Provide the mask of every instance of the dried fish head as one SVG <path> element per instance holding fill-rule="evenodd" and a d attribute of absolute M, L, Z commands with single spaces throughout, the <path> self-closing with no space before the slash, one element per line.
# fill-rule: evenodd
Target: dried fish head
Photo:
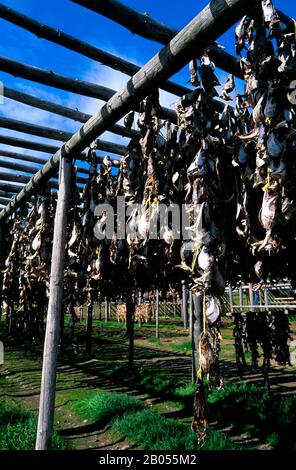
<path fill-rule="evenodd" d="M 205 246 L 202 246 L 197 260 L 199 268 L 203 271 L 207 272 L 211 270 L 215 262 L 215 258 L 213 253 L 212 250 Z"/>
<path fill-rule="evenodd" d="M 262 227 L 266 230 L 270 230 L 276 222 L 278 214 L 278 208 L 279 196 L 278 192 L 273 190 L 274 189 L 268 190 L 264 191 L 264 192 L 261 210 L 259 216 Z"/>
<path fill-rule="evenodd" d="M 40 230 L 35 237 L 32 243 L 32 249 L 35 251 L 39 251 L 40 247 L 41 247 L 42 239 L 42 233 Z"/>
<path fill-rule="evenodd" d="M 270 119 L 274 118 L 278 112 L 278 105 L 276 97 L 273 92 L 270 92 L 269 90 L 267 97 L 264 109 L 264 116 Z"/>
<path fill-rule="evenodd" d="M 197 72 L 198 68 L 196 59 L 192 59 L 189 64 L 190 78 L 190 83 L 194 86 L 199 86 L 200 84 L 200 83 Z"/>
<path fill-rule="evenodd" d="M 206 299 L 206 317 L 208 325 L 211 326 L 218 321 L 221 316 L 222 308 L 219 299 L 213 296 L 207 296 Z"/>
<path fill-rule="evenodd" d="M 278 162 L 274 160 L 271 160 L 269 167 L 270 175 L 273 180 L 284 179 L 286 175 L 286 164 L 284 160 L 282 159 L 281 158 Z"/>
<path fill-rule="evenodd" d="M 264 20 L 266 23 L 270 23 L 270 25 L 269 25 L 271 29 L 274 29 L 276 24 L 280 22 L 278 14 L 275 8 L 274 8 L 272 0 L 262 0 L 262 2 L 261 2 Z"/>
<path fill-rule="evenodd" d="M 271 157 L 276 158 L 283 156 L 286 150 L 287 144 L 285 139 L 280 137 L 277 133 L 272 131 L 269 135 L 266 143 L 268 152 Z"/>
<path fill-rule="evenodd" d="M 228 94 L 230 93 L 234 90 L 235 86 L 234 78 L 232 74 L 229 74 L 221 92 L 220 97 L 225 100 L 232 100 L 231 96 Z"/>

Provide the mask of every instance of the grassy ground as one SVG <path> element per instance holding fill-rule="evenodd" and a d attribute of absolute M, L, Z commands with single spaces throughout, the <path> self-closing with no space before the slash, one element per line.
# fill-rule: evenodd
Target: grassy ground
<path fill-rule="evenodd" d="M 207 441 L 201 444 L 198 443 L 196 437 L 189 427 L 180 422 L 173 420 L 161 415 L 154 409 L 149 408 L 141 401 L 129 396 L 116 393 L 100 392 L 91 398 L 87 398 L 77 402 L 75 408 L 80 416 L 90 421 L 95 421 L 111 422 L 111 429 L 116 433 L 124 437 L 127 437 L 137 444 L 140 448 L 147 450 L 197 450 L 203 447 L 207 449 L 225 450 L 238 449 L 240 448 L 232 443 L 230 439 L 218 432 L 212 431 Z"/>
<path fill-rule="evenodd" d="M 187 448 L 195 437 L 190 428 L 192 416 L 192 399 L 194 388 L 191 383 L 191 341 L 181 322 L 175 323 L 168 321 L 160 326 L 160 339 L 155 338 L 155 324 L 135 325 L 135 367 L 132 373 L 127 369 L 128 342 L 123 324 L 94 320 L 93 351 L 91 356 L 85 356 L 84 338 L 85 327 L 82 322 L 78 327 L 76 333 L 78 348 L 74 349 L 68 335 L 65 338 L 63 350 L 60 351 L 57 384 L 55 427 L 72 447 L 79 449 L 92 448 L 116 449 L 135 448 L 154 448 L 155 444 L 152 436 L 145 438 L 145 429 L 156 429 L 158 434 L 169 426 L 173 428 L 170 444 L 173 448 Z M 4 325 L 0 326 L 1 338 L 5 345 L 5 364 L 0 367 L 0 395 L 9 396 L 37 415 L 42 358 L 42 345 L 35 345 L 28 341 L 17 345 L 8 337 Z M 260 421 L 267 423 L 257 435 L 252 426 L 252 420 L 246 420 L 246 426 L 238 426 L 233 418 L 237 413 L 237 404 L 232 393 L 228 392 L 230 398 L 212 398 L 211 407 L 216 412 L 211 414 L 212 430 L 228 429 L 225 435 L 212 433 L 207 445 L 211 448 L 230 448 L 232 444 L 242 447 L 262 446 L 275 447 L 283 445 L 289 424 L 283 425 L 283 431 L 279 432 L 276 422 L 281 422 L 281 414 L 273 411 L 274 421 L 270 427 L 270 417 L 254 420 L 256 430 Z M 115 416 L 98 417 L 94 410 L 97 406 L 91 408 L 92 416 L 83 416 L 78 404 L 84 399 L 96 404 L 98 392 L 104 394 L 106 391 L 123 394 L 138 402 L 131 413 L 128 405 L 128 412 L 116 412 Z M 229 382 L 237 379 L 237 375 L 231 325 L 225 323 L 221 331 L 223 338 L 221 354 L 223 374 Z M 277 393 L 292 393 L 295 389 L 295 368 L 279 367 L 271 370 L 271 386 Z M 245 374 L 246 382 L 262 384 L 263 378 L 260 370 L 248 367 Z M 279 408 L 288 409 L 291 415 L 294 403 L 277 402 Z M 180 433 L 187 438 L 181 442 L 179 438 Z M 138 433 L 132 434 L 135 425 Z M 140 427 L 141 420 L 147 425 Z M 169 444 L 164 441 L 160 446 L 165 446 Z M 230 409 L 224 406 L 228 401 Z M 232 419 L 224 419 L 224 414 Z"/>
<path fill-rule="evenodd" d="M 37 426 L 37 422 L 36 418 L 32 412 L 21 406 L 11 399 L 6 398 L 1 400 L 0 409 L 0 450 L 34 450 L 35 444 L 35 439 Z M 69 449 L 69 445 L 54 431 L 52 438 L 52 443 L 51 448 L 54 450 L 64 450 Z"/>

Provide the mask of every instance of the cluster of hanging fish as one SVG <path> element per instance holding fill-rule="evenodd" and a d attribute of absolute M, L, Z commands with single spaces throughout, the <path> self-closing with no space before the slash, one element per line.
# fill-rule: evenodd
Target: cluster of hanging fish
<path fill-rule="evenodd" d="M 257 367 L 261 349 L 263 357 L 263 372 L 265 380 L 265 384 L 268 388 L 268 371 L 272 359 L 281 365 L 291 365 L 288 340 L 292 340 L 288 317 L 284 312 L 279 310 L 272 312 L 247 312 L 245 318 L 239 311 L 233 314 L 234 329 L 233 334 L 235 340 L 236 360 L 240 376 L 243 377 L 243 373 L 246 362 L 245 352 L 251 352 L 251 360 L 252 366 Z"/>
<path fill-rule="evenodd" d="M 238 152 L 234 162 L 240 171 L 237 219 L 237 233 L 245 250 L 239 264 L 247 266 L 249 281 L 257 283 L 259 287 L 268 281 L 288 279 L 295 285 L 295 270 L 291 255 L 295 251 L 296 229 L 296 187 L 295 182 L 296 168 L 295 163 L 296 133 L 295 103 L 289 89 L 295 78 L 296 52 L 295 33 L 287 32 L 270 0 L 264 0 L 262 4 L 264 23 L 257 22 L 245 16 L 236 29 L 236 47 L 238 54 L 246 49 L 246 55 L 241 58 L 241 66 L 246 83 L 245 94 L 239 97 L 240 105 L 239 119 L 243 128 L 239 134 Z"/>
<path fill-rule="evenodd" d="M 192 100 L 184 97 L 179 106 L 180 126 L 187 130 L 187 143 L 199 141 L 199 149 L 192 149 L 193 159 L 187 171 L 189 180 L 186 203 L 199 202 L 200 206 L 198 222 L 192 227 L 192 240 L 197 248 L 192 260 L 192 253 L 187 256 L 185 247 L 182 265 L 194 274 L 195 269 L 203 275 L 199 278 L 192 277 L 195 288 L 205 288 L 212 304 L 216 296 L 223 292 L 224 278 L 231 286 L 241 282 L 255 283 L 259 289 L 266 283 L 289 279 L 295 286 L 295 271 L 293 261 L 296 238 L 296 185 L 296 172 L 295 161 L 296 137 L 295 101 L 289 92 L 295 78 L 295 56 L 296 52 L 295 33 L 287 32 L 270 0 L 264 0 L 262 4 L 263 20 L 244 17 L 236 28 L 236 52 L 242 56 L 240 62 L 245 81 L 244 94 L 236 94 L 234 109 L 227 104 L 217 120 L 217 113 L 208 113 L 204 105 L 206 98 L 218 95 L 214 87 L 220 84 L 214 73 L 215 67 L 206 53 L 201 57 L 199 68 L 194 60 L 190 67 L 192 84 L 198 89 L 191 94 Z M 263 348 L 265 381 L 272 355 L 280 363 L 289 363 L 289 353 L 287 344 L 289 337 L 286 317 L 277 313 L 271 323 L 268 315 L 249 313 L 245 325 L 236 317 L 235 340 L 238 365 L 245 364 L 243 344 L 251 350 L 253 365 L 258 363 L 258 344 Z M 207 326 L 201 337 L 200 375 L 194 400 L 194 413 L 193 428 L 201 439 L 207 434 L 207 405 L 202 381 L 204 364 L 215 363 L 214 346 L 210 343 L 211 331 L 210 319 L 206 308 Z M 228 102 L 231 98 L 230 94 L 235 88 L 234 79 L 230 74 L 219 96 Z M 206 372 L 211 372 L 208 365 Z"/>
<path fill-rule="evenodd" d="M 49 285 L 49 274 L 51 258 L 52 231 L 55 209 L 55 198 L 49 191 L 45 191 L 19 213 L 14 218 L 10 223 L 10 235 L 12 242 L 9 253 L 6 259 L 3 274 L 3 285 L 2 298 L 10 333 L 21 335 L 25 333 L 29 335 L 31 339 L 38 340 L 42 339 L 44 318 L 46 313 Z"/>

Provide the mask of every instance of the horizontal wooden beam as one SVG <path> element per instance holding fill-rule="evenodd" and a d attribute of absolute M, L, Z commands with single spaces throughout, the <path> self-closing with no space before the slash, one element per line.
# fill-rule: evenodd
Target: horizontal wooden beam
<path fill-rule="evenodd" d="M 41 166 L 47 163 L 48 159 L 46 158 L 39 157 L 32 155 L 27 155 L 19 153 L 8 151 L 1 149 L 0 150 L 0 157 L 6 157 L 21 161 L 25 161 L 35 163 L 41 165 Z M 88 175 L 89 174 L 89 170 L 90 169 L 75 165 L 78 173 L 80 173 Z M 111 159 L 112 165 L 114 167 L 118 167 L 120 164 L 120 160 Z M 103 156 L 98 156 L 97 154 L 97 161 L 99 165 L 103 162 L 104 158 Z"/>
<path fill-rule="evenodd" d="M 0 166 L 0 180 L 4 181 L 5 183 L 7 182 L 18 183 L 26 185 L 32 179 L 32 175 L 27 175 L 14 172 L 13 173 L 2 171 Z M 50 179 L 48 182 L 48 186 L 55 189 L 58 189 L 58 180 L 54 179 Z M 81 183 L 80 180 L 77 184 L 77 185 L 80 190 L 82 189 L 81 184 L 85 184 L 85 182 Z"/>
<path fill-rule="evenodd" d="M 116 0 L 70 0 L 73 2 L 89 9 L 106 17 L 125 27 L 133 33 L 147 39 L 152 40 L 165 45 L 168 44 L 171 39 L 178 34 L 179 30 L 171 28 L 164 24 L 154 19 L 147 13 L 142 14 L 122 3 Z M 243 79 L 243 74 L 240 67 L 240 61 L 235 57 L 229 54 L 223 50 L 213 45 L 210 47 L 208 43 L 208 52 L 210 57 L 215 63 L 217 67 L 242 79 Z"/>
<path fill-rule="evenodd" d="M 58 151 L 59 151 L 59 147 L 55 146 L 51 146 L 39 143 L 40 142 L 34 142 L 21 139 L 14 137 L 0 135 L 0 143 L 24 149 L 34 150 L 45 153 L 48 153 L 52 155 Z M 75 160 L 86 161 L 86 156 L 83 152 L 79 156 L 75 155 Z M 117 167 L 120 165 L 120 160 L 111 158 L 112 166 Z M 5 150 L 1 150 L 2 156 L 11 156 L 8 154 L 15 154 L 15 152 L 10 152 Z M 104 156 L 96 154 L 97 161 L 99 164 L 103 162 Z M 46 162 L 49 160 L 47 159 L 44 161 Z"/>
<path fill-rule="evenodd" d="M 0 116 L 0 127 L 28 134 L 46 138 L 60 141 L 65 142 L 72 137 L 72 133 L 60 130 L 16 120 L 14 119 L 3 117 Z M 127 151 L 127 147 L 119 144 L 109 142 L 101 139 L 97 139 L 96 142 L 97 149 L 106 152 L 108 152 L 120 155 L 124 155 Z"/>
<path fill-rule="evenodd" d="M 1 158 L 0 159 L 0 168 L 4 168 L 14 170 L 15 172 L 19 172 L 26 173 L 30 174 L 30 177 L 38 172 L 40 168 L 37 167 L 32 165 L 26 164 L 24 164 L 19 161 L 9 161 L 5 159 Z M 88 180 L 88 178 L 77 175 L 76 178 L 77 183 L 86 184 Z"/>
<path fill-rule="evenodd" d="M 140 67 L 128 61 L 104 51 L 86 42 L 80 40 L 63 32 L 59 29 L 56 29 L 30 18 L 0 3 L 0 17 L 34 34 L 39 38 L 43 38 L 76 52 L 82 55 L 128 75 L 132 76 L 139 71 Z M 187 88 L 174 82 L 168 81 L 162 84 L 162 89 L 178 96 L 181 96 L 191 91 Z"/>
<path fill-rule="evenodd" d="M 14 191 L 18 194 L 21 194 L 21 191 L 24 190 L 25 186 L 27 183 L 28 177 L 22 175 L 9 173 L 8 172 L 4 172 L 0 170 L 0 188 L 5 190 L 11 189 L 9 190 Z M 51 188 L 58 189 L 58 185 L 57 183 L 52 181 L 53 180 L 48 180 L 45 186 L 47 186 Z"/>
<path fill-rule="evenodd" d="M 48 158 L 43 158 L 38 156 L 32 155 L 28 155 L 15 152 L 8 151 L 1 149 L 0 150 L 0 157 L 6 157 L 17 160 L 21 161 L 25 161 L 35 163 L 42 166 L 43 165 L 48 161 Z M 79 166 L 76 166 L 78 172 L 81 173 L 85 174 L 89 174 L 89 172 L 88 168 L 84 168 Z"/>
<path fill-rule="evenodd" d="M 15 195 L 15 192 L 6 191 L 0 190 L 0 197 L 4 197 L 11 198 Z"/>
<path fill-rule="evenodd" d="M 3 144 L 15 147 L 17 147 L 25 149 L 33 150 L 53 155 L 59 148 L 55 146 L 38 142 L 28 141 L 24 139 L 16 138 L 18 137 L 5 136 L 0 134 L 0 143 Z M 82 160 L 85 156 L 81 158 Z"/>
<path fill-rule="evenodd" d="M 12 192 L 18 194 L 19 194 L 22 189 L 24 188 L 24 184 L 17 185 L 6 181 L 0 181 L 0 189 L 3 191 L 8 192 Z M 46 185 L 48 184 L 47 182 Z"/>
<path fill-rule="evenodd" d="M 54 103 L 46 100 L 42 100 L 32 95 L 24 93 L 6 86 L 4 84 L 3 90 L 3 94 L 5 97 L 24 104 L 40 109 L 83 123 L 90 119 L 91 115 Z M 115 134 L 129 138 L 138 135 L 138 132 L 132 129 L 130 130 L 124 126 L 116 124 L 110 128 L 109 131 Z"/>
<path fill-rule="evenodd" d="M 6 197 L 0 197 L 0 204 L 6 205 L 7 204 L 10 202 L 10 198 Z"/>
<path fill-rule="evenodd" d="M 0 55 L 0 70 L 16 77 L 20 77 L 32 81 L 81 95 L 102 100 L 107 102 L 117 91 L 93 83 L 68 77 L 63 75 L 57 74 L 52 71 L 43 69 L 25 64 Z M 168 108 L 162 107 L 159 113 L 159 117 L 170 121 L 176 123 L 177 119 L 176 112 Z M 138 108 L 138 103 L 134 103 L 133 107 L 137 112 Z M 151 92 L 152 88 L 148 91 Z"/>

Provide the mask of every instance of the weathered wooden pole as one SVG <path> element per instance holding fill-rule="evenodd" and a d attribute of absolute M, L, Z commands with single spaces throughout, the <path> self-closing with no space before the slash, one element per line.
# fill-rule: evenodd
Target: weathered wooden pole
<path fill-rule="evenodd" d="M 1 321 L 2 307 L 2 299 L 3 281 L 3 275 L 2 271 L 4 267 L 5 259 L 5 233 L 4 222 L 3 222 L 1 223 L 0 224 L 0 319 Z"/>
<path fill-rule="evenodd" d="M 182 285 L 182 309 L 183 319 L 184 329 L 186 330 L 188 327 L 188 318 L 187 299 L 187 292 L 186 285 L 184 280 L 181 281 Z"/>
<path fill-rule="evenodd" d="M 199 366 L 200 357 L 199 356 L 199 347 L 200 337 L 202 330 L 202 292 L 198 292 L 193 294 L 193 313 L 192 344 L 192 382 L 195 383 L 197 377 L 196 377 Z"/>
<path fill-rule="evenodd" d="M 14 172 L 5 172 L 0 169 L 0 179 L 6 182 L 13 182 L 25 184 L 31 179 L 29 175 L 26 175 Z M 47 183 L 47 185 L 51 188 L 58 188 L 58 181 L 54 179 L 50 179 Z M 23 188 L 18 188 L 21 189 Z"/>
<path fill-rule="evenodd" d="M 42 144 L 44 143 L 30 141 L 13 137 L 0 135 L 0 143 L 11 146 L 26 149 L 35 150 L 46 153 L 53 154 L 59 151 L 59 147 L 48 145 Z M 40 157 L 30 156 L 21 154 L 23 158 L 17 158 L 20 154 L 1 149 L 0 151 L 0 155 L 5 156 L 12 158 L 22 159 L 25 161 L 30 161 L 38 163 L 38 157 L 40 161 Z M 87 158 L 86 154 L 82 153 L 75 156 L 77 160 L 85 161 Z M 118 159 L 111 159 L 112 166 L 119 166 L 120 162 Z M 103 162 L 104 157 L 96 154 L 96 160 L 99 164 Z M 45 161 L 40 164 L 46 164 L 48 161 L 48 159 L 41 159 Z M 81 172 L 86 172 L 81 167 L 77 167 Z M 87 169 L 87 174 L 89 173 Z"/>
<path fill-rule="evenodd" d="M 108 301 L 107 297 L 105 297 L 105 323 L 108 323 L 109 319 L 109 299 Z"/>
<path fill-rule="evenodd" d="M 230 285 L 228 289 L 229 295 L 229 299 L 230 311 L 233 312 L 233 293 L 232 288 Z"/>
<path fill-rule="evenodd" d="M 62 156 L 60 164 L 60 181 L 54 227 L 52 255 L 50 279 L 50 289 L 44 347 L 41 386 L 39 412 L 36 445 L 36 450 L 48 450 L 50 446 L 53 426 L 55 399 L 56 375 L 56 370 L 61 318 L 63 288 L 64 264 L 67 229 L 67 217 L 70 198 L 70 194 L 72 171 L 72 162 L 66 157 Z"/>
<path fill-rule="evenodd" d="M 15 160 L 30 162 L 35 163 L 39 165 L 43 165 L 47 162 L 47 158 L 43 158 L 38 156 L 32 155 L 25 155 L 20 153 L 8 151 L 1 149 L 0 150 L 0 156 L 3 157 L 8 157 Z M 76 166 L 78 172 L 86 174 L 89 174 L 89 170 L 86 168 Z"/>
<path fill-rule="evenodd" d="M 0 188 L 0 196 L 3 197 L 9 197 L 11 199 L 14 195 L 15 193 L 14 192 L 2 191 Z"/>
<path fill-rule="evenodd" d="M 249 301 L 250 311 L 252 311 L 253 313 L 254 309 L 253 306 L 254 302 L 253 300 L 254 296 L 253 295 L 253 291 L 252 284 L 249 284 Z"/>
<path fill-rule="evenodd" d="M 40 169 L 36 167 L 36 166 L 24 164 L 18 161 L 14 161 L 12 162 L 5 159 L 0 159 L 0 169 L 5 168 L 15 170 L 16 172 L 19 171 L 25 173 L 34 174 Z M 88 179 L 84 176 L 85 177 L 78 176 L 80 177 L 76 177 L 76 181 L 79 183 L 86 184 L 87 180 Z M 28 175 L 23 175 L 27 176 L 28 179 Z"/>
<path fill-rule="evenodd" d="M 159 290 L 158 287 L 155 291 L 155 313 L 156 331 L 156 338 L 159 339 Z"/>
<path fill-rule="evenodd" d="M 176 317 L 176 306 L 177 302 L 176 298 L 174 298 L 173 303 L 173 314 L 175 320 Z"/>
<path fill-rule="evenodd" d="M 192 338 L 193 330 L 193 294 L 191 290 L 189 290 L 189 336 L 190 334 Z"/>
<path fill-rule="evenodd" d="M 33 135 L 64 142 L 71 139 L 72 134 L 63 130 L 38 125 L 0 116 L 0 127 L 28 134 Z M 127 151 L 127 147 L 116 143 L 105 141 L 106 140 L 96 139 L 96 145 L 97 149 L 106 152 L 108 152 L 120 155 L 124 155 Z"/>
<path fill-rule="evenodd" d="M 127 296 L 126 305 L 126 333 L 128 337 L 129 341 L 128 354 L 128 368 L 133 371 L 134 363 L 134 319 L 135 307 L 135 303 L 134 299 L 132 295 Z"/>
<path fill-rule="evenodd" d="M 84 123 L 88 121 L 91 117 L 91 115 L 82 112 L 76 109 L 69 108 L 56 103 L 45 100 L 40 99 L 32 95 L 10 88 L 5 85 L 4 88 L 3 93 L 5 97 L 21 103 L 59 115 L 76 121 Z M 109 131 L 120 136 L 131 137 L 138 135 L 138 132 L 132 129 L 131 130 L 123 126 L 116 124 L 110 127 Z"/>
<path fill-rule="evenodd" d="M 87 322 L 86 341 L 86 354 L 90 354 L 91 353 L 92 341 L 92 337 L 93 317 L 93 303 L 92 303 L 87 306 Z"/>
<path fill-rule="evenodd" d="M 244 310 L 243 309 L 243 289 L 241 285 L 240 284 L 239 291 L 239 301 L 240 311 Z"/>
<path fill-rule="evenodd" d="M 265 306 L 268 306 L 269 304 L 269 292 L 268 287 L 265 286 L 264 291 L 264 302 Z"/>

